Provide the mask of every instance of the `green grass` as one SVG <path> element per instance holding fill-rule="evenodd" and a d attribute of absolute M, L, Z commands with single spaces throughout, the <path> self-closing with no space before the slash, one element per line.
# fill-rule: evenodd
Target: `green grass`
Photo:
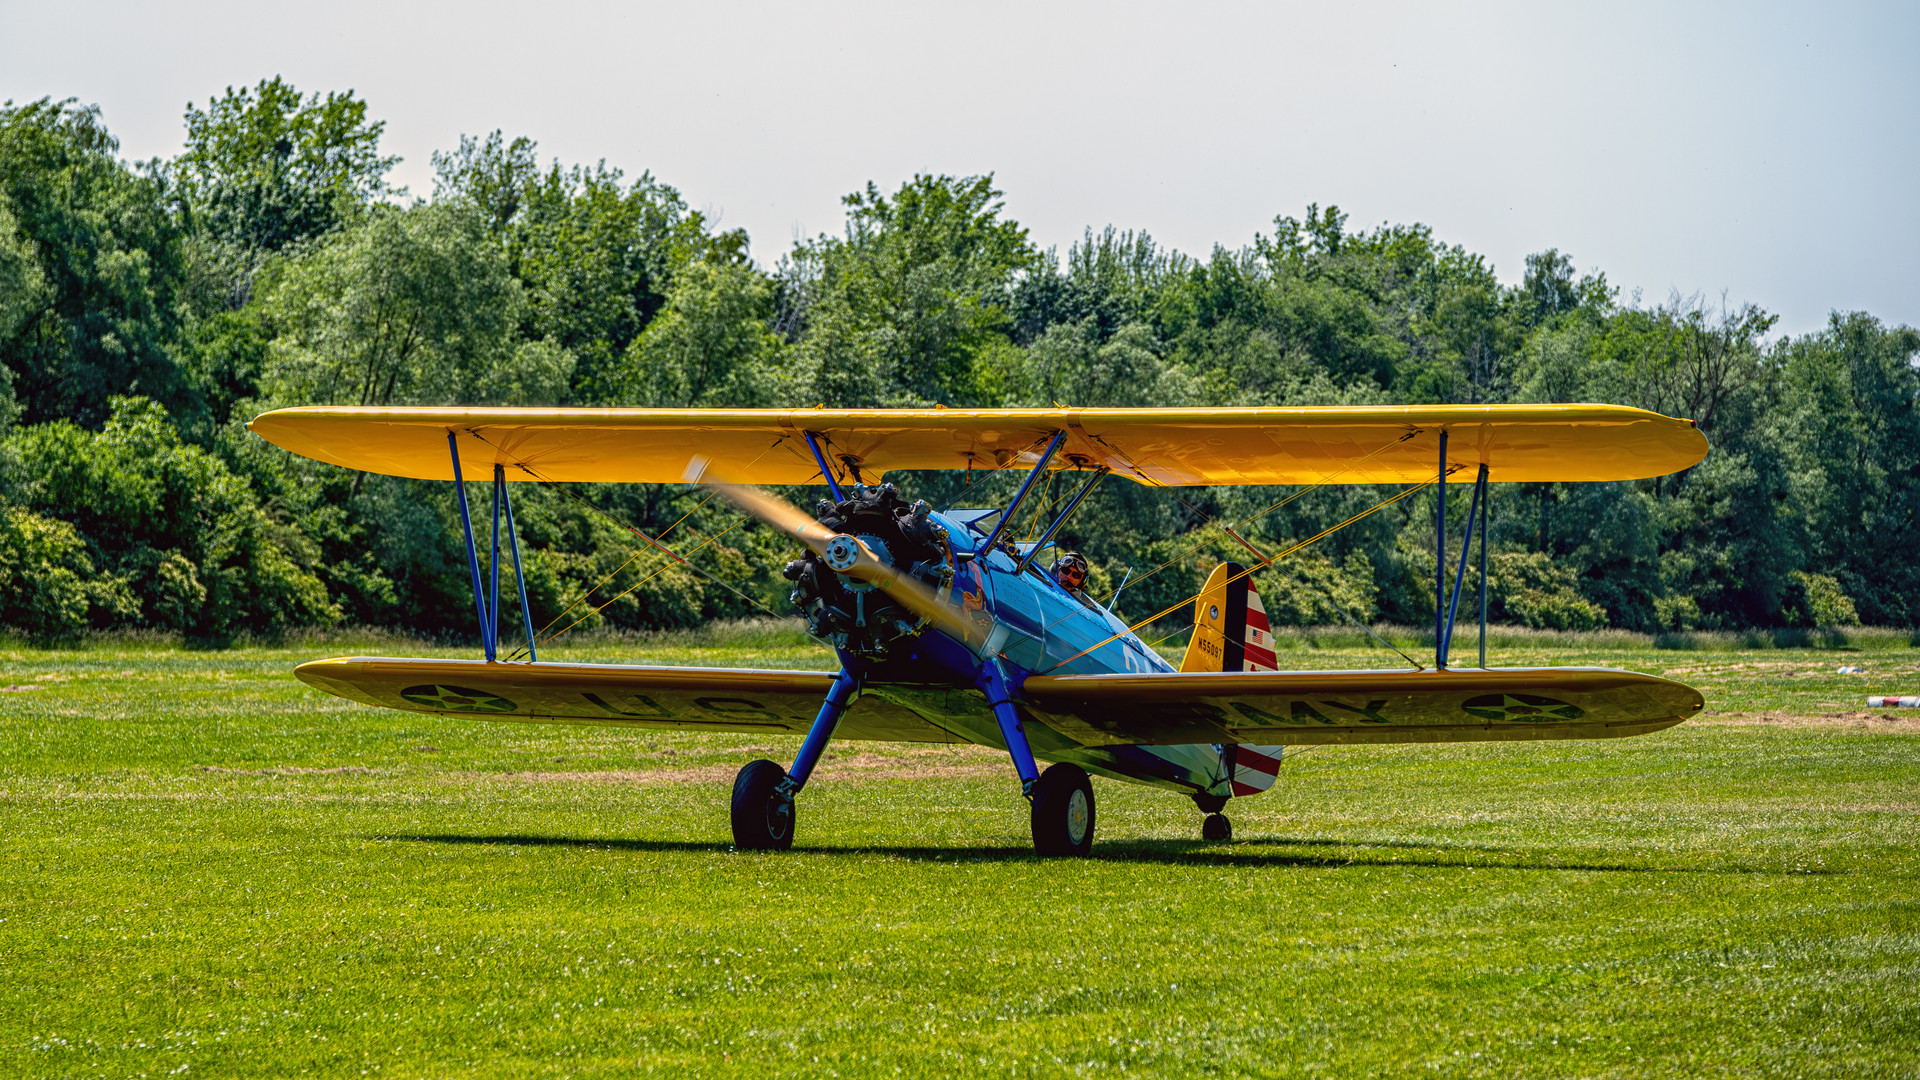
<path fill-rule="evenodd" d="M 1900 637 L 1751 642 L 1512 634 L 1495 638 L 1494 663 L 1603 663 L 1676 676 L 1705 690 L 1709 714 L 1654 737 L 1590 743 L 1313 750 L 1286 764 L 1275 791 L 1234 805 L 1235 842 L 1203 846 L 1193 807 L 1165 794 L 1097 780 L 1102 835 L 1094 860 L 1034 860 L 1009 768 L 986 751 L 844 746 L 802 798 L 799 849 L 774 856 L 729 851 L 725 775 L 752 756 L 789 757 L 796 740 L 491 725 L 370 710 L 310 692 L 287 675 L 298 660 L 343 652 L 471 653 L 348 635 L 216 652 L 127 637 L 63 651 L 0 644 L 0 686 L 40 686 L 0 693 L 0 1076 L 927 1075 L 1920 1076 L 1920 725 L 1865 710 L 1867 693 L 1920 692 L 1920 651 Z M 702 634 L 589 639 L 552 657 L 823 668 L 829 658 L 788 631 L 747 625 Z M 1329 632 L 1287 643 L 1290 667 L 1382 666 L 1391 655 Z"/>

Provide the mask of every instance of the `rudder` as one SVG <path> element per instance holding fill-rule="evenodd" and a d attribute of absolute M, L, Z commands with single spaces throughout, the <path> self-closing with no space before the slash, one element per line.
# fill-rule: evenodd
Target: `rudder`
<path fill-rule="evenodd" d="M 1278 670 L 1270 624 L 1264 605 L 1245 566 L 1228 561 L 1213 569 L 1195 603 L 1193 634 L 1179 670 L 1183 672 L 1241 672 Z M 1281 746 L 1234 745 L 1221 748 L 1229 770 L 1233 796 L 1256 795 L 1273 785 L 1282 756 Z"/>

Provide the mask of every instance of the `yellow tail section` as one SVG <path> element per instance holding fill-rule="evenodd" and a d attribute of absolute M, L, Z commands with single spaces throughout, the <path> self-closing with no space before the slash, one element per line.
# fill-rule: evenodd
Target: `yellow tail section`
<path fill-rule="evenodd" d="M 1183 672 L 1216 672 L 1228 670 L 1226 663 L 1229 609 L 1227 580 L 1244 569 L 1229 561 L 1218 566 L 1212 571 L 1195 603 L 1194 616 L 1194 630 L 1179 670 Z"/>
<path fill-rule="evenodd" d="M 1194 607 L 1194 631 L 1180 669 L 1184 672 L 1221 672 L 1272 671 L 1277 667 L 1270 625 L 1263 603 L 1245 567 L 1229 561 L 1213 569 Z"/>

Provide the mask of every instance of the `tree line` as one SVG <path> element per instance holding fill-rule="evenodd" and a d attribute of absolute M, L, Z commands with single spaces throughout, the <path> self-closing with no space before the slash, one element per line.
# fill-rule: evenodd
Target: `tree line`
<path fill-rule="evenodd" d="M 666 182 L 606 166 L 541 161 L 534 141 L 493 132 L 434 155 L 431 193 L 397 191 L 379 123 L 352 92 L 303 94 L 277 77 L 185 109 L 186 150 L 173 160 L 125 162 L 96 108 L 49 98 L 0 110 L 0 622 L 43 640 L 110 628 L 154 628 L 211 640 L 347 622 L 458 636 L 473 632 L 463 541 L 452 486 L 358 474 L 281 453 L 243 429 L 260 410 L 298 404 L 793 406 L 1265 405 L 1596 401 L 1633 405 L 1695 420 L 1714 448 L 1705 463 L 1674 477 L 1629 483 L 1498 485 L 1492 504 L 1489 588 L 1495 620 L 1534 626 L 1647 630 L 1920 622 L 1920 333 L 1861 312 L 1835 312 L 1819 333 L 1772 337 L 1776 317 L 1754 306 L 1678 296 L 1646 305 L 1554 249 L 1527 257 L 1520 285 L 1502 286 L 1487 260 L 1417 224 L 1355 228 L 1335 205 L 1275 217 L 1271 231 L 1200 257 L 1168 249 L 1140 230 L 1092 229 L 1064 254 L 1035 247 L 989 176 L 921 176 L 848 194 L 844 229 L 804 241 L 770 269 L 754 262 L 744 231 L 719 229 Z M 679 485 L 515 485 L 535 626 L 673 627 L 788 608 L 778 572 L 790 545 Z M 1111 481 L 1090 497 L 1062 538 L 1091 557 L 1096 594 L 1129 577 L 1122 614 L 1147 615 L 1188 595 L 1212 562 L 1252 557 L 1225 527 L 1295 493 L 1283 488 L 1149 489 Z M 1402 501 L 1259 573 L 1276 622 L 1432 622 L 1434 513 L 1427 494 Z M 1386 498 L 1390 489 L 1330 486 L 1311 491 L 1235 531 L 1268 554 Z M 888 477 L 934 505 L 991 503 L 1015 478 L 935 473 Z M 632 528 L 681 552 L 667 559 Z"/>

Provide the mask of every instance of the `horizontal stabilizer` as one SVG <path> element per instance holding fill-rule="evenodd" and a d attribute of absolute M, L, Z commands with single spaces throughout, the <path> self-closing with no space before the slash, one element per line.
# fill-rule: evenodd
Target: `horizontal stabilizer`
<path fill-rule="evenodd" d="M 300 665 L 294 672 L 303 682 L 334 695 L 374 706 L 487 720 L 633 727 L 654 730 L 805 734 L 835 678 L 826 672 L 548 663 L 490 663 L 472 660 L 355 657 L 314 661 Z M 848 709 L 835 733 L 836 739 L 920 742 L 963 741 L 905 709 L 873 695 L 863 695 Z"/>

